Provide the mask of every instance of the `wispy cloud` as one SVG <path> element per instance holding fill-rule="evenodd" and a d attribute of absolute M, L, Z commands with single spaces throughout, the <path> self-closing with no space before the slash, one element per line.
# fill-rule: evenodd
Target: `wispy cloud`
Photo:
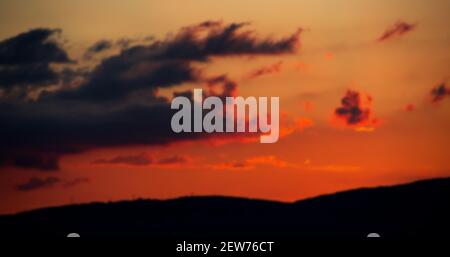
<path fill-rule="evenodd" d="M 432 102 L 436 103 L 440 102 L 446 98 L 450 96 L 450 89 L 446 84 L 445 82 L 442 82 L 431 90 L 430 95 L 431 93 L 431 98 Z"/>
<path fill-rule="evenodd" d="M 65 180 L 59 178 L 54 176 L 50 176 L 50 177 L 43 178 L 37 177 L 31 177 L 30 179 L 23 183 L 16 185 L 16 190 L 25 192 L 27 191 L 31 191 L 53 187 L 57 185 L 61 185 L 62 187 L 67 188 L 73 187 L 81 184 L 90 182 L 91 181 L 87 178 L 83 177 Z"/>
<path fill-rule="evenodd" d="M 28 191 L 35 190 L 43 188 L 47 188 L 52 187 L 62 181 L 58 178 L 56 177 L 49 177 L 41 179 L 42 178 L 36 177 L 32 177 L 27 181 L 23 183 L 16 186 L 16 189 L 20 191 Z"/>
<path fill-rule="evenodd" d="M 395 38 L 402 36 L 414 30 L 417 26 L 416 24 L 409 23 L 402 21 L 398 21 L 390 27 L 384 31 L 382 35 L 377 39 L 378 42 L 382 42 Z"/>
<path fill-rule="evenodd" d="M 186 164 L 191 162 L 193 160 L 189 156 L 175 155 L 158 158 L 146 153 L 140 153 L 133 155 L 120 155 L 109 158 L 104 158 L 98 159 L 93 161 L 92 164 L 105 165 L 121 165 L 142 166 L 171 166 L 181 164 Z"/>
<path fill-rule="evenodd" d="M 283 62 L 281 61 L 278 62 L 268 66 L 264 66 L 257 69 L 249 73 L 248 78 L 253 79 L 262 76 L 272 74 L 280 73 Z"/>
<path fill-rule="evenodd" d="M 254 156 L 240 161 L 224 162 L 209 164 L 206 166 L 209 168 L 222 170 L 223 169 L 235 169 L 240 170 L 253 169 L 259 166 L 268 166 L 276 168 L 294 168 L 298 167 L 296 164 L 281 160 L 274 155 L 262 155 L 258 156 Z"/>

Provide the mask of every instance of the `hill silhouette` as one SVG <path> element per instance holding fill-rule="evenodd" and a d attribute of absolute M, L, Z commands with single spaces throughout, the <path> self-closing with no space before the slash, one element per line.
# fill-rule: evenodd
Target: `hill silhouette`
<path fill-rule="evenodd" d="M 71 232 L 76 232 L 85 237 L 144 237 L 161 239 L 188 238 L 288 238 L 311 237 L 350 237 L 361 238 L 371 232 L 376 232 L 387 238 L 409 238 L 413 237 L 426 238 L 447 238 L 450 230 L 450 197 L 450 178 L 418 181 L 408 184 L 394 186 L 351 190 L 290 203 L 227 197 L 186 197 L 170 200 L 140 200 L 109 203 L 96 203 L 49 208 L 30 211 L 13 215 L 0 216 L 0 226 L 4 237 L 63 237 Z"/>

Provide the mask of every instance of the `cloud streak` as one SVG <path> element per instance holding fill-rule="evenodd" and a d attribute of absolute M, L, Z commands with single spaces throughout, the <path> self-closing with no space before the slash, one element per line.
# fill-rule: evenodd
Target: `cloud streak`
<path fill-rule="evenodd" d="M 432 89 L 430 93 L 432 102 L 436 103 L 440 102 L 446 98 L 450 96 L 450 88 L 443 82 Z"/>
<path fill-rule="evenodd" d="M 253 79 L 262 76 L 271 74 L 275 74 L 281 72 L 282 63 L 284 62 L 280 61 L 278 62 L 273 64 L 269 66 L 265 66 L 257 69 L 251 72 L 248 77 L 251 79 Z"/>
<path fill-rule="evenodd" d="M 92 162 L 94 164 L 123 164 L 139 166 L 144 165 L 142 166 L 148 165 L 153 163 L 154 161 L 149 155 L 142 153 L 141 154 L 133 155 L 129 155 L 123 156 L 123 155 L 112 157 L 114 158 L 106 158 L 98 159 Z"/>
<path fill-rule="evenodd" d="M 62 180 L 59 178 L 54 176 L 50 176 L 50 177 L 43 178 L 35 177 L 31 177 L 30 179 L 23 183 L 19 184 L 15 187 L 17 189 L 16 190 L 25 192 L 54 187 L 57 185 L 61 185 L 62 187 L 67 188 L 73 187 L 81 184 L 90 182 L 91 181 L 87 178 L 82 177 L 69 180 Z"/>
<path fill-rule="evenodd" d="M 110 49 L 114 46 L 113 42 L 104 39 L 96 42 L 89 47 L 88 48 L 85 53 L 84 56 L 85 59 L 89 59 L 92 58 L 93 55 L 103 52 Z"/>
<path fill-rule="evenodd" d="M 390 27 L 384 31 L 382 35 L 377 39 L 378 42 L 382 42 L 396 38 L 400 37 L 414 30 L 417 26 L 416 24 L 409 23 L 402 21 L 398 21 Z"/>
<path fill-rule="evenodd" d="M 253 169 L 259 166 L 270 166 L 276 168 L 295 168 L 299 167 L 295 164 L 281 160 L 273 155 L 262 155 L 250 157 L 242 161 L 238 161 L 222 163 L 217 163 L 206 165 L 210 168 L 219 170 L 226 169 L 233 169 L 242 170 Z"/>
<path fill-rule="evenodd" d="M 98 164 L 105 165 L 109 164 L 113 165 L 122 164 L 120 165 L 142 166 L 146 166 L 153 165 L 160 166 L 181 164 L 185 164 L 191 162 L 190 158 L 186 156 L 175 155 L 162 158 L 158 159 L 154 157 L 149 154 L 143 153 L 133 155 L 120 155 L 110 158 L 104 158 L 98 159 L 92 162 L 92 164 Z"/>
<path fill-rule="evenodd" d="M 37 177 L 33 177 L 24 183 L 17 185 L 16 188 L 19 191 L 30 191 L 45 188 L 49 188 L 61 182 L 60 178 L 54 177 L 49 177 L 42 179 Z"/>

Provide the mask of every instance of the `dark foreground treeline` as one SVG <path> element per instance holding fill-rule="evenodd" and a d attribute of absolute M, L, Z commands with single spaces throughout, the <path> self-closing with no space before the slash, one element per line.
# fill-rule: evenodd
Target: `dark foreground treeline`
<path fill-rule="evenodd" d="M 76 232 L 85 237 L 146 237 L 156 239 L 168 239 L 259 238 L 267 240 L 274 238 L 331 237 L 364 237 L 371 232 L 377 232 L 385 238 L 408 238 L 412 237 L 429 238 L 448 238 L 450 229 L 450 178 L 421 181 L 409 184 L 396 186 L 353 190 L 296 202 L 291 204 L 277 202 L 225 197 L 188 197 L 165 201 L 149 200 L 141 200 L 110 203 L 96 203 L 43 209 L 7 216 L 0 216 L 0 225 L 2 236 L 10 238 L 19 237 L 41 238 L 50 237 L 64 237 L 71 232 Z"/>

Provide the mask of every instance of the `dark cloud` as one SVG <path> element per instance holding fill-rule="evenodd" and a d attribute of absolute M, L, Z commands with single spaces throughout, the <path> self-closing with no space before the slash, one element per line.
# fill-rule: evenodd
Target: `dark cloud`
<path fill-rule="evenodd" d="M 54 63 L 64 63 L 71 62 L 66 52 L 59 44 L 55 37 L 57 37 L 61 32 L 61 30 L 53 29 L 40 28 L 31 30 L 0 42 L 0 65 L 24 65 L 31 64 Z"/>
<path fill-rule="evenodd" d="M 401 36 L 411 31 L 416 28 L 417 25 L 401 21 L 398 21 L 384 32 L 377 40 L 378 42 L 382 42 L 393 38 Z"/>
<path fill-rule="evenodd" d="M 89 47 L 88 48 L 85 53 L 84 56 L 86 59 L 90 59 L 92 56 L 96 54 L 110 49 L 114 46 L 113 42 L 112 42 L 108 40 L 101 40 L 96 42 Z"/>
<path fill-rule="evenodd" d="M 34 102 L 0 102 L 0 165 L 7 165 L 44 170 L 58 170 L 58 159 L 63 155 L 77 153 L 102 147 L 109 147 L 139 145 L 162 145 L 180 141 L 211 137 L 206 133 L 175 133 L 171 131 L 170 122 L 173 112 L 168 99 L 157 96 L 157 89 L 172 87 L 188 82 L 197 83 L 206 83 L 210 86 L 209 95 L 223 96 L 236 94 L 237 84 L 225 75 L 209 78 L 205 76 L 195 63 L 201 62 L 206 63 L 214 56 L 251 55 L 262 55 L 291 53 L 297 50 L 300 31 L 279 40 L 259 37 L 254 31 L 241 29 L 247 24 L 235 23 L 227 25 L 220 22 L 209 21 L 193 26 L 182 28 L 178 33 L 161 41 L 155 40 L 147 44 L 135 45 L 103 60 L 90 71 L 78 71 L 74 69 L 66 69 L 57 74 L 59 80 L 63 80 L 68 86 L 53 92 L 46 91 Z M 54 62 L 65 63 L 70 61 L 66 54 L 50 37 L 59 31 L 45 30 L 47 36 L 34 37 L 39 43 L 31 44 L 36 56 L 41 56 L 44 48 L 50 53 L 43 58 L 27 57 L 18 58 L 14 65 L 37 63 L 44 66 Z M 7 55 L 12 57 L 21 47 L 12 47 L 10 42 L 21 41 L 13 38 L 4 42 L 12 52 Z M 81 78 L 82 82 L 78 84 L 74 82 L 75 78 Z M 48 76 L 45 81 L 53 81 L 54 77 Z M 8 61 L 0 61 L 12 63 L 14 58 L 9 57 Z M 186 91 L 182 94 L 192 95 Z M 25 33 L 16 37 L 22 38 Z"/>
<path fill-rule="evenodd" d="M 141 37 L 136 38 L 130 38 L 124 37 L 119 39 L 114 42 L 114 46 L 120 48 L 120 49 L 124 49 L 129 48 L 134 45 L 139 44 L 151 42 L 155 40 L 155 37 L 151 35 L 140 38 Z"/>
<path fill-rule="evenodd" d="M 108 111 L 99 109 L 64 110 L 50 111 L 55 105 L 47 106 L 37 103 L 29 104 L 23 109 L 17 107 L 8 113 L 0 112 L 0 120 L 5 121 L 0 128 L 0 139 L 2 143 L 0 150 L 0 159 L 5 164 L 10 164 L 25 168 L 33 168 L 44 170 L 57 169 L 57 161 L 62 154 L 77 153 L 99 147 L 108 147 L 115 146 L 168 144 L 175 141 L 198 138 L 204 136 L 200 134 L 187 133 L 177 134 L 171 131 L 170 120 L 174 112 L 170 108 L 169 103 L 165 102 L 151 106 L 139 105 L 128 106 L 122 109 Z M 26 161 L 22 161 L 26 157 Z"/>
<path fill-rule="evenodd" d="M 215 134 L 203 133 L 174 133 L 170 127 L 171 118 L 176 110 L 171 110 L 169 99 L 153 99 L 146 104 L 129 104 L 113 108 L 93 105 L 68 102 L 35 102 L 19 105 L 12 105 L 4 104 L 0 111 L 0 120 L 4 121 L 0 127 L 0 164 L 7 165 L 12 165 L 24 168 L 32 168 L 46 171 L 59 169 L 58 160 L 62 155 L 77 153 L 97 148 L 142 145 L 165 145 L 180 141 L 211 137 Z M 222 97 L 235 94 L 237 84 L 225 76 L 218 76 L 207 81 L 213 89 L 204 91 L 207 96 L 212 95 Z M 226 137 L 232 137 L 236 136 L 245 137 L 250 135 L 243 133 L 236 134 L 227 132 Z M 192 90 L 174 94 L 177 95 L 181 94 L 192 97 Z"/>
<path fill-rule="evenodd" d="M 341 100 L 341 106 L 335 109 L 335 115 L 340 118 L 344 119 L 348 125 L 357 125 L 369 121 L 370 115 L 371 115 L 371 111 L 369 107 L 363 107 L 362 97 L 360 93 L 356 91 L 348 90 L 345 95 Z"/>
<path fill-rule="evenodd" d="M 0 88 L 4 88 L 7 96 L 12 91 L 19 91 L 20 95 L 26 95 L 26 90 L 33 87 L 44 86 L 57 83 L 60 75 L 49 66 L 53 63 L 71 63 L 67 53 L 58 42 L 58 37 L 61 31 L 54 29 L 46 29 L 42 28 L 31 30 L 0 42 Z"/>
<path fill-rule="evenodd" d="M 120 54 L 105 59 L 94 69 L 88 81 L 78 89 L 61 92 L 55 97 L 59 98 L 98 101 L 114 101 L 126 98 L 133 92 L 143 90 L 153 91 L 157 88 L 171 87 L 188 82 L 198 82 L 202 80 L 201 72 L 193 66 L 193 62 L 206 62 L 213 56 L 252 55 L 262 55 L 292 53 L 298 48 L 300 31 L 281 40 L 275 40 L 268 38 L 258 38 L 253 31 L 240 31 L 247 24 L 241 23 L 233 23 L 228 25 L 211 21 L 183 28 L 174 36 L 162 41 L 156 41 L 147 45 L 140 45 L 121 50 Z"/>
<path fill-rule="evenodd" d="M 28 86 L 32 87 L 37 86 L 47 85 L 57 83 L 59 79 L 59 75 L 53 70 L 48 66 L 50 65 L 44 63 L 44 64 L 21 65 L 7 66 L 0 66 L 0 88 L 5 88 L 3 89 L 9 90 L 16 86 L 23 87 Z"/>
<path fill-rule="evenodd" d="M 116 40 L 111 40 L 103 39 L 96 42 L 87 48 L 84 54 L 84 58 L 87 59 L 91 59 L 95 55 L 102 52 L 113 49 L 124 50 L 129 48 L 134 45 L 151 42 L 155 39 L 153 36 L 147 36 L 143 38 L 139 37 L 135 38 L 128 38 L 126 37 L 120 38 Z"/>
<path fill-rule="evenodd" d="M 167 61 L 154 63 L 143 60 L 137 60 L 129 56 L 119 55 L 104 60 L 90 75 L 88 81 L 79 88 L 59 92 L 53 95 L 53 99 L 73 100 L 93 102 L 98 101 L 117 101 L 126 99 L 134 92 L 143 90 L 147 90 L 151 95 L 155 95 L 157 88 L 172 86 L 187 82 L 195 82 L 199 80 L 199 72 L 187 62 L 173 61 Z"/>
<path fill-rule="evenodd" d="M 52 187 L 62 181 L 58 178 L 56 177 L 49 177 L 42 179 L 38 177 L 32 177 L 26 182 L 22 184 L 17 185 L 16 188 L 19 191 L 28 191 Z"/>
<path fill-rule="evenodd" d="M 268 55 L 293 53 L 297 50 L 300 41 L 299 37 L 302 30 L 300 29 L 293 34 L 281 39 L 277 40 L 270 38 L 261 38 L 256 35 L 255 31 L 251 30 L 241 30 L 250 23 L 233 23 L 226 25 L 221 22 L 213 21 L 209 21 L 197 25 L 183 28 L 175 37 L 169 40 L 162 42 L 157 41 L 150 47 L 159 49 L 153 57 L 157 59 L 184 59 L 205 61 L 211 56 L 249 55 Z M 206 34 L 203 38 L 200 34 Z"/>
<path fill-rule="evenodd" d="M 445 83 L 442 83 L 440 84 L 431 90 L 431 100 L 436 103 L 441 101 L 447 97 L 450 96 L 450 88 L 447 87 Z"/>

